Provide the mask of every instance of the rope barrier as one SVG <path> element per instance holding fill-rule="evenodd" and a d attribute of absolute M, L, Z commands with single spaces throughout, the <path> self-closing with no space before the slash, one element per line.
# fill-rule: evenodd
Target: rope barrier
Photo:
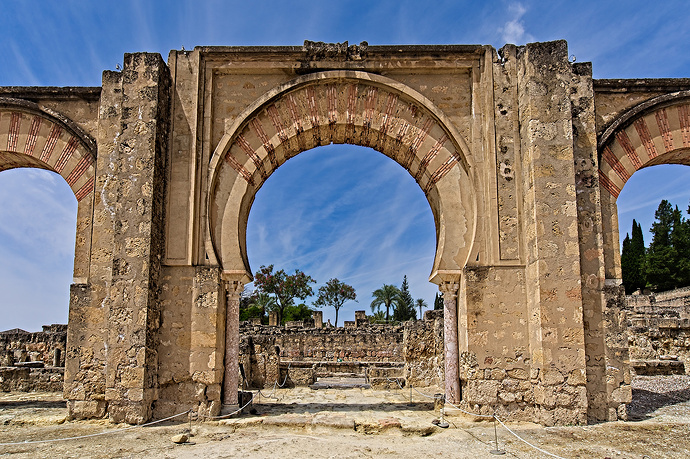
<path fill-rule="evenodd" d="M 78 436 L 68 437 L 53 439 L 39 440 L 16 442 L 0 443 L 0 446 L 13 446 L 55 442 L 64 441 L 87 438 L 111 434 L 135 429 L 149 426 L 167 421 L 189 413 L 193 410 L 187 410 L 187 411 L 162 419 L 139 425 L 97 433 Z"/>
<path fill-rule="evenodd" d="M 53 439 L 0 443 L 0 446 L 15 446 L 66 441 L 89 438 L 123 432 L 157 424 L 188 414 L 190 415 L 190 424 L 192 409 L 162 419 L 139 425 L 91 434 Z M 467 411 L 451 403 L 446 400 L 445 403 L 465 414 L 482 418 L 492 418 L 503 426 L 509 433 L 522 442 L 536 450 L 551 457 L 559 459 L 566 459 L 562 457 L 549 452 L 529 442 L 510 429 L 496 414 L 490 415 L 484 415 Z M 277 386 L 283 387 L 287 380 L 291 363 L 288 366 L 285 377 L 281 385 L 276 378 L 272 391 L 268 396 L 257 390 L 256 394 L 253 393 L 249 401 L 241 407 L 231 413 L 219 416 L 206 416 L 203 420 L 216 420 L 225 419 L 239 413 L 252 403 L 257 395 L 262 395 L 266 398 L 274 398 L 270 396 L 275 392 Z M 437 396 L 430 396 L 419 391 L 410 384 L 410 390 L 413 390 L 422 396 L 430 399 L 437 400 Z M 402 391 L 403 387 L 397 379 L 385 378 L 390 382 L 395 382 Z"/>
<path fill-rule="evenodd" d="M 511 434 L 524 443 L 537 450 L 549 456 L 559 459 L 566 459 L 562 457 L 549 452 L 540 448 L 524 439 L 512 430 L 496 415 L 486 415 L 470 412 L 460 408 L 446 400 L 445 403 L 458 410 L 461 412 L 472 416 L 484 418 L 492 418 L 499 423 Z M 436 398 L 423 393 L 410 385 L 414 391 L 423 396 L 432 399 L 436 399 Z M 402 385 L 396 380 L 392 380 L 387 377 L 385 378 L 390 382 L 396 382 L 402 391 L 403 389 Z"/>
<path fill-rule="evenodd" d="M 228 418 L 240 412 L 254 401 L 255 394 L 252 394 L 252 396 L 248 402 L 237 410 L 231 413 L 219 416 L 209 416 L 203 418 L 206 420 L 215 420 Z"/>
<path fill-rule="evenodd" d="M 289 372 L 291 365 L 292 362 L 290 362 L 286 371 L 286 374 L 284 380 L 282 384 L 279 384 L 280 387 L 283 388 L 287 380 L 289 373 Z"/>
<path fill-rule="evenodd" d="M 496 416 L 493 417 L 509 432 L 518 439 L 533 448 L 549 456 L 559 459 L 566 459 L 562 457 L 549 452 L 538 447 L 532 444 L 524 439 L 518 435 L 507 426 Z"/>

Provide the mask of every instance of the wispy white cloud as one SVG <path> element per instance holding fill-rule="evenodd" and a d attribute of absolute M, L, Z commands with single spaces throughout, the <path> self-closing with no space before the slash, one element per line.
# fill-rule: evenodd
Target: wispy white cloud
<path fill-rule="evenodd" d="M 510 15 L 510 19 L 499 29 L 502 38 L 505 43 L 517 44 L 519 45 L 530 41 L 534 41 L 534 37 L 530 34 L 526 32 L 523 17 L 528 10 L 519 2 L 508 4 L 507 10 Z"/>
<path fill-rule="evenodd" d="M 371 292 L 385 283 L 401 284 L 404 273 L 408 275 L 413 295 L 423 296 L 430 303 L 437 288 L 427 280 L 433 262 L 435 247 L 435 232 L 432 212 L 420 188 L 403 168 L 379 153 L 365 148 L 339 145 L 320 148 L 289 161 L 271 177 L 257 198 L 251 211 L 248 230 L 248 246 L 250 263 L 257 269 L 260 264 L 275 264 L 290 271 L 297 267 L 316 278 L 321 285 L 334 276 L 356 287 L 360 302 L 344 306 L 342 317 L 346 317 L 357 308 L 368 307 Z M 328 319 L 334 311 L 323 311 Z"/>

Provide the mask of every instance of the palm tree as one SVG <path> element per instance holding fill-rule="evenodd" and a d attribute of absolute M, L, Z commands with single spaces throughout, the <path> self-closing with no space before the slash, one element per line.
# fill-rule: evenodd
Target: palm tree
<path fill-rule="evenodd" d="M 419 315 L 420 320 L 423 318 L 422 313 L 422 309 L 427 307 L 427 305 L 424 299 L 419 298 L 419 299 L 416 300 L 416 304 L 418 308 L 419 307 L 420 314 Z"/>
<path fill-rule="evenodd" d="M 400 297 L 401 293 L 398 287 L 394 286 L 395 285 L 384 284 L 383 287 L 376 290 L 371 295 L 375 298 L 371 303 L 372 312 L 376 312 L 383 304 L 386 308 L 386 322 L 389 322 L 390 313 L 389 313 L 391 305 L 398 305 L 400 302 Z"/>

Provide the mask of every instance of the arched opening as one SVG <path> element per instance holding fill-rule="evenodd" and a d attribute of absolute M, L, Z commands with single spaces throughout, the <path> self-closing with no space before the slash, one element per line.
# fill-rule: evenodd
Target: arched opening
<path fill-rule="evenodd" d="M 392 159 L 409 172 L 426 196 L 434 216 L 437 244 L 430 278 L 433 282 L 450 286 L 449 295 L 455 303 L 461 273 L 470 256 L 477 224 L 477 209 L 474 172 L 467 143 L 442 112 L 427 98 L 408 87 L 388 78 L 357 71 L 328 71 L 299 77 L 268 92 L 248 108 L 226 129 L 211 158 L 208 183 L 206 253 L 210 262 L 221 267 L 228 292 L 237 292 L 240 286 L 251 280 L 251 269 L 248 262 L 246 235 L 250 209 L 258 191 L 269 176 L 281 165 L 295 156 L 314 147 L 332 144 L 352 144 L 373 148 Z M 226 332 L 224 402 L 226 406 L 238 403 L 236 394 L 238 367 L 239 297 L 228 295 Z M 449 400 L 458 400 L 459 381 L 457 377 L 458 335 L 457 308 L 448 308 L 445 317 L 446 380 L 454 387 L 447 389 Z"/>
<path fill-rule="evenodd" d="M 249 215 L 247 230 L 247 250 L 250 263 L 254 270 L 263 265 L 273 264 L 290 272 L 299 269 L 314 277 L 319 285 L 334 277 L 355 287 L 359 303 L 347 302 L 339 314 L 340 320 L 354 320 L 354 310 L 370 311 L 371 293 L 385 283 L 399 286 L 406 274 L 413 298 L 423 298 L 430 308 L 438 288 L 427 280 L 433 265 L 436 242 L 433 214 L 424 194 L 407 172 L 392 160 L 369 148 L 347 145 L 328 145 L 307 151 L 290 160 L 267 180 L 257 194 Z M 323 312 L 324 321 L 334 322 L 334 311 L 327 307 Z"/>
<path fill-rule="evenodd" d="M 631 108 L 614 121 L 603 133 L 599 140 L 599 181 L 601 188 L 601 201 L 604 241 L 606 278 L 614 282 L 619 282 L 622 277 L 620 262 L 620 250 L 624 225 L 619 234 L 619 218 L 618 199 L 627 182 L 642 169 L 662 165 L 690 165 L 690 92 L 682 91 L 677 93 L 656 97 Z M 649 196 L 655 190 L 647 188 L 643 195 Z M 663 173 L 661 169 L 655 169 L 654 174 Z"/>
<path fill-rule="evenodd" d="M 43 361 L 45 366 L 64 366 L 64 340 L 68 318 L 70 295 L 70 285 L 73 280 L 77 202 L 73 192 L 63 178 L 51 171 L 33 168 L 18 168 L 0 172 L 0 238 L 0 303 L 3 317 L 1 331 L 19 329 L 30 333 L 14 332 L 9 340 L 6 354 L 2 356 L 5 365 L 12 365 L 22 361 Z M 54 390 L 62 390 L 56 385 Z M 51 326 L 43 331 L 45 325 Z"/>
<path fill-rule="evenodd" d="M 33 331 L 40 331 L 40 335 L 19 334 L 13 341 L 17 343 L 30 338 L 35 347 L 43 347 L 43 352 L 34 351 L 31 360 L 42 360 L 47 367 L 57 363 L 64 366 L 65 346 L 70 298 L 70 284 L 87 280 L 91 233 L 90 223 L 84 217 L 80 226 L 76 224 L 78 218 L 87 215 L 91 212 L 95 174 L 95 143 L 82 129 L 62 114 L 25 100 L 0 97 L 0 198 L 4 204 L 0 207 L 0 303 L 3 307 L 3 330 L 11 327 Z M 61 324 L 42 332 L 42 325 Z M 55 347 L 60 347 L 59 359 L 55 357 Z M 46 342 L 44 346 L 36 346 L 44 338 Z M 11 357 L 5 354 L 5 362 L 10 363 Z"/>
<path fill-rule="evenodd" d="M 686 211 L 690 202 L 690 190 L 687 186 L 690 181 L 690 167 L 674 164 L 662 164 L 651 167 L 647 167 L 636 172 L 625 185 L 617 200 L 619 233 L 621 245 L 626 234 L 631 233 L 633 218 L 642 227 L 645 245 L 648 245 L 651 241 L 650 229 L 654 220 L 654 215 L 661 200 L 668 200 L 674 208 L 676 205 L 687 218 Z"/>

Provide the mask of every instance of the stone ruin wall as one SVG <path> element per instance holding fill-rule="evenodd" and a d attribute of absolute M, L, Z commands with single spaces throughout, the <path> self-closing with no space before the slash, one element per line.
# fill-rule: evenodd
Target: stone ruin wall
<path fill-rule="evenodd" d="M 241 324 L 240 359 L 248 385 L 252 388 L 271 388 L 277 382 L 289 386 L 313 384 L 318 377 L 336 374 L 352 374 L 365 375 L 373 387 L 390 387 L 394 380 L 420 387 L 443 385 L 443 311 L 427 311 L 424 321 L 409 321 L 399 325 L 370 324 L 360 319 L 347 323 L 343 328 L 321 327 L 311 321 L 287 323 L 284 327 L 266 326 L 245 322 Z"/>
<path fill-rule="evenodd" d="M 0 391 L 62 391 L 63 385 L 67 326 L 59 324 L 45 325 L 41 332 L 27 332 L 19 329 L 15 329 L 0 333 Z"/>
<path fill-rule="evenodd" d="M 637 374 L 690 374 L 690 286 L 671 291 L 645 295 L 633 295 L 627 296 L 629 335 L 629 347 L 631 366 Z"/>

